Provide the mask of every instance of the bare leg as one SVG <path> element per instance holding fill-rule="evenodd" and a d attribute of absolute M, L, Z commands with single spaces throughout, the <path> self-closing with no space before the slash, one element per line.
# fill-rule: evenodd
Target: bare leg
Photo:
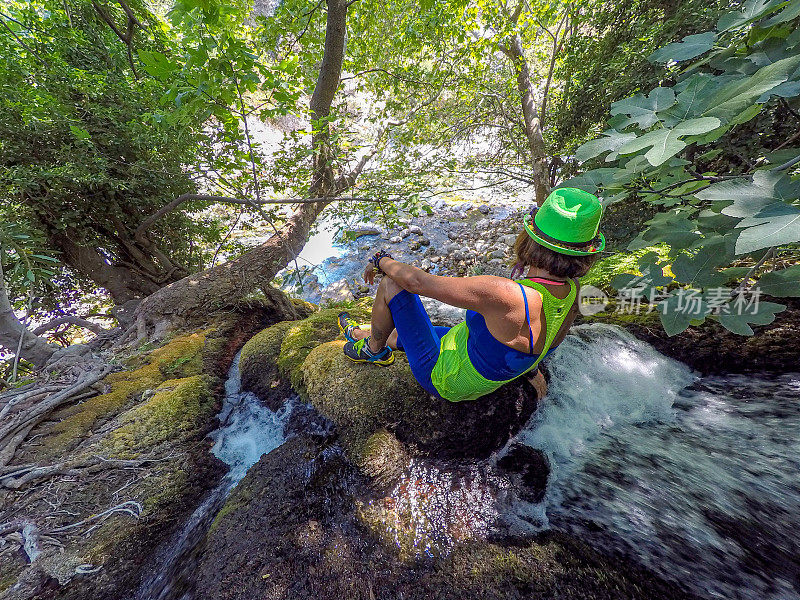
<path fill-rule="evenodd" d="M 389 277 L 385 276 L 381 280 L 373 305 L 371 323 L 371 330 L 369 342 L 369 347 L 372 352 L 378 352 L 386 345 L 395 328 L 393 319 L 388 306 L 389 301 L 403 289 Z M 396 335 L 394 341 L 396 345 Z"/>

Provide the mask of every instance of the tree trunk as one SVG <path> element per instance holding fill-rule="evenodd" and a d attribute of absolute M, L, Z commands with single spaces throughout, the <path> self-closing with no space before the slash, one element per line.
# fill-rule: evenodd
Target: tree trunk
<path fill-rule="evenodd" d="M 64 231 L 51 230 L 48 235 L 49 242 L 62 253 L 61 260 L 71 268 L 94 282 L 99 286 L 106 289 L 118 305 L 137 298 L 143 298 L 158 290 L 161 286 L 130 267 L 110 264 L 106 260 L 96 249 L 82 245 L 75 241 L 78 237 L 74 230 L 68 229 Z"/>
<path fill-rule="evenodd" d="M 38 368 L 43 367 L 59 347 L 49 344 L 26 328 L 15 315 L 9 299 L 3 277 L 2 265 L 0 263 L 0 345 L 9 352 L 16 354 L 19 348 L 19 356 L 31 362 Z M 20 338 L 22 343 L 20 348 Z"/>
<path fill-rule="evenodd" d="M 184 326 L 207 318 L 208 314 L 225 308 L 255 289 L 269 283 L 277 273 L 299 254 L 305 244 L 309 231 L 316 218 L 329 201 L 322 201 L 312 204 L 305 204 L 297 210 L 286 225 L 264 243 L 227 262 L 186 278 L 162 288 L 142 301 L 134 314 L 139 337 L 153 335 L 157 337 L 171 327 Z"/>
<path fill-rule="evenodd" d="M 521 100 L 526 135 L 531 157 L 532 174 L 537 202 L 541 205 L 549 193 L 550 189 L 549 180 L 549 167 L 546 157 L 546 148 L 542 132 L 542 126 L 534 98 L 529 69 L 523 50 L 521 37 L 517 34 L 508 40 L 508 46 L 503 48 L 511 61 L 516 75 L 517 85 Z"/>
<path fill-rule="evenodd" d="M 188 325 L 196 320 L 205 319 L 210 312 L 225 308 L 255 289 L 267 285 L 277 273 L 299 254 L 306 242 L 311 226 L 322 211 L 337 195 L 352 185 L 355 178 L 352 173 L 343 177 L 334 177 L 329 144 L 329 128 L 326 121 L 339 84 L 345 49 L 347 4 L 344 0 L 327 0 L 328 9 L 324 52 L 317 81 L 310 103 L 311 121 L 324 121 L 313 128 L 314 168 L 309 189 L 309 197 L 322 197 L 326 200 L 301 205 L 285 226 L 263 244 L 246 252 L 237 258 L 197 274 L 188 276 L 159 290 L 148 297 L 140 304 L 134 315 L 139 337 L 158 336 L 171 327 Z"/>

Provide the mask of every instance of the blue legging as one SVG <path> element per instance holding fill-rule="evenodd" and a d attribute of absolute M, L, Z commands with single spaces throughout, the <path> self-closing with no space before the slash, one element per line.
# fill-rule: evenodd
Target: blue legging
<path fill-rule="evenodd" d="M 393 318 L 398 334 L 398 349 L 405 352 L 413 375 L 424 389 L 437 396 L 439 395 L 431 380 L 431 372 L 439 357 L 441 337 L 449 331 L 450 327 L 443 327 L 433 326 L 429 317 L 418 295 L 402 290 L 389 301 L 388 306 Z"/>

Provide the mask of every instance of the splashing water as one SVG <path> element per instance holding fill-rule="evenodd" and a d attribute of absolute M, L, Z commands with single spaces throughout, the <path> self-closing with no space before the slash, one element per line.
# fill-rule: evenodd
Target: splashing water
<path fill-rule="evenodd" d="M 293 400 L 288 400 L 278 412 L 274 412 L 262 405 L 255 393 L 241 391 L 241 375 L 239 369 L 239 355 L 237 354 L 230 369 L 228 378 L 225 384 L 225 396 L 219 418 L 221 425 L 211 436 L 215 443 L 211 452 L 231 467 L 226 479 L 229 489 L 235 486 L 261 457 L 282 444 L 284 440 L 284 427 L 286 419 L 293 407 Z"/>
<path fill-rule="evenodd" d="M 552 526 L 573 532 L 594 546 L 631 557 L 652 570 L 704 597 L 749 600 L 800 600 L 800 466 L 800 375 L 794 373 L 771 378 L 736 376 L 696 378 L 686 367 L 657 353 L 652 347 L 611 326 L 577 326 L 556 352 L 548 367 L 552 377 L 548 398 L 520 439 L 548 453 L 553 469 L 544 504 L 530 509 L 546 513 Z"/>
<path fill-rule="evenodd" d="M 262 456 L 281 445 L 285 441 L 284 425 L 293 407 L 293 399 L 289 399 L 278 412 L 274 412 L 262 405 L 256 395 L 241 390 L 241 377 L 239 367 L 239 354 L 237 354 L 229 371 L 222 408 L 219 414 L 220 427 L 209 436 L 215 441 L 211 452 L 230 467 L 229 472 L 190 517 L 176 538 L 159 551 L 157 562 L 159 569 L 146 579 L 135 594 L 135 600 L 165 600 L 176 598 L 187 600 L 195 597 L 186 587 L 196 560 L 197 549 L 230 492 Z"/>

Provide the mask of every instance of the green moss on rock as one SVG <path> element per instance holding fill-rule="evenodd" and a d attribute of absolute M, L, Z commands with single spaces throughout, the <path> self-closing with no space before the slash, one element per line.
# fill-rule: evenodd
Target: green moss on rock
<path fill-rule="evenodd" d="M 346 309 L 356 321 L 368 322 L 370 317 L 370 300 L 366 299 L 355 303 L 338 305 L 316 311 L 303 320 L 283 321 L 265 329 L 249 340 L 242 349 L 240 360 L 240 367 L 243 385 L 256 393 L 265 401 L 270 402 L 270 390 L 276 387 L 281 379 L 289 381 L 296 390 L 303 392 L 303 377 L 300 367 L 313 348 L 322 343 L 333 340 L 340 336 L 337 320 L 339 312 Z"/>
<path fill-rule="evenodd" d="M 281 345 L 288 329 L 296 324 L 296 321 L 283 321 L 269 327 L 260 332 L 251 338 L 242 348 L 240 358 L 240 367 L 243 371 L 247 367 L 257 365 L 261 368 L 271 365 L 277 365 L 278 359 L 280 355 Z"/>
<path fill-rule="evenodd" d="M 356 457 L 356 463 L 364 474 L 369 476 L 376 485 L 380 487 L 391 485 L 401 476 L 409 461 L 408 454 L 404 445 L 390 432 L 386 428 L 382 428 L 367 438 L 362 447 L 360 455 Z"/>
<path fill-rule="evenodd" d="M 121 426 L 109 435 L 106 443 L 109 453 L 113 456 L 120 457 L 134 455 L 142 451 L 151 449 L 165 442 L 178 440 L 197 432 L 215 413 L 215 399 L 211 389 L 212 379 L 202 374 L 189 377 L 165 381 L 155 389 L 152 397 L 138 405 L 120 417 L 119 421 Z"/>
<path fill-rule="evenodd" d="M 655 252 L 662 260 L 668 256 L 670 249 L 665 243 L 632 251 L 619 252 L 603 258 L 597 261 L 586 275 L 581 278 L 581 285 L 591 285 L 608 292 L 616 291 L 611 287 L 611 282 L 617 275 L 629 273 L 639 275 L 639 261 L 646 253 Z"/>
<path fill-rule="evenodd" d="M 436 407 L 438 403 L 432 401 L 431 397 L 414 379 L 404 354 L 398 352 L 394 364 L 387 368 L 378 368 L 373 365 L 352 363 L 342 353 L 343 341 L 335 341 L 320 345 L 309 352 L 301 365 L 300 372 L 307 397 L 319 412 L 337 424 L 347 451 L 356 461 L 360 461 L 368 452 L 366 445 L 368 439 L 387 424 L 400 418 L 414 429 L 429 427 L 431 420 L 436 418 Z"/>
<path fill-rule="evenodd" d="M 278 367 L 283 375 L 288 376 L 295 389 L 302 389 L 304 380 L 301 367 L 306 358 L 312 350 L 321 344 L 335 339 L 341 335 L 338 326 L 338 315 L 342 308 L 334 307 L 320 310 L 304 320 L 293 322 L 294 324 L 286 329 L 281 345 Z M 362 302 L 347 310 L 356 321 L 369 321 L 371 313 L 367 303 Z"/>
<path fill-rule="evenodd" d="M 164 346 L 150 352 L 144 365 L 132 370 L 113 373 L 107 376 L 103 382 L 111 387 L 108 392 L 92 398 L 54 414 L 61 421 L 55 424 L 43 444 L 42 453 L 48 456 L 56 456 L 61 454 L 73 444 L 85 437 L 94 428 L 97 423 L 114 416 L 139 395 L 158 386 L 167 379 L 186 377 L 200 374 L 203 370 L 202 357 L 207 332 L 200 332 L 177 337 Z"/>
<path fill-rule="evenodd" d="M 611 300 L 604 311 L 591 315 L 581 316 L 581 322 L 594 322 L 603 323 L 625 327 L 633 325 L 650 328 L 657 328 L 661 330 L 661 324 L 659 314 L 656 310 L 647 313 L 647 304 L 643 303 L 641 310 L 637 312 L 620 311 L 616 302 Z"/>
<path fill-rule="evenodd" d="M 246 485 L 239 489 L 238 485 L 235 492 L 231 494 L 215 517 L 210 527 L 210 532 L 213 532 L 223 521 L 229 515 L 231 515 L 249 504 L 254 494 L 254 490 Z"/>

